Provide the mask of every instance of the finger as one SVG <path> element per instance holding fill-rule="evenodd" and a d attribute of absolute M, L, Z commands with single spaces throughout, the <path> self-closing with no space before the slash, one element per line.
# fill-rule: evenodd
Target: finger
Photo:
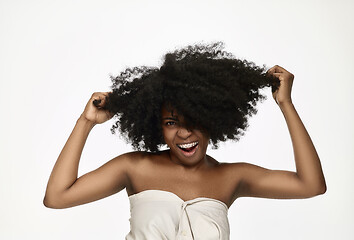
<path fill-rule="evenodd" d="M 271 72 L 267 72 L 267 75 L 273 77 L 278 78 L 276 79 L 280 79 L 280 77 L 285 73 L 280 73 L 269 71 Z"/>
<path fill-rule="evenodd" d="M 111 92 L 103 92 L 101 93 L 107 97 L 109 96 L 109 94 L 113 93 Z"/>
<path fill-rule="evenodd" d="M 275 68 L 275 72 L 280 73 L 287 73 L 288 71 L 284 68 L 278 65 L 276 65 Z"/>
<path fill-rule="evenodd" d="M 267 72 L 273 72 L 275 67 L 276 67 L 276 65 L 274 66 L 270 68 L 269 68 Z"/>
<path fill-rule="evenodd" d="M 94 92 L 91 97 L 94 98 L 105 96 L 108 96 L 110 92 Z"/>
<path fill-rule="evenodd" d="M 99 99 L 103 100 L 107 97 L 108 97 L 109 94 L 104 92 L 96 92 L 98 93 L 94 93 L 91 98 L 94 99 Z"/>
<path fill-rule="evenodd" d="M 284 74 L 282 73 L 272 73 L 272 75 L 278 77 L 278 78 L 282 75 Z"/>
<path fill-rule="evenodd" d="M 97 99 L 93 100 L 93 105 L 97 107 L 99 107 L 99 106 L 101 103 L 101 99 Z"/>
<path fill-rule="evenodd" d="M 103 108 L 106 102 L 106 98 L 107 98 L 106 94 L 101 92 L 97 92 L 97 93 L 92 94 L 91 100 L 94 106 L 98 107 Z"/>
<path fill-rule="evenodd" d="M 103 98 L 95 99 L 92 101 L 93 105 L 99 108 L 103 108 L 103 110 L 106 104 L 106 99 L 104 96 Z"/>
<path fill-rule="evenodd" d="M 110 93 L 108 92 L 103 92 L 105 93 L 101 93 L 103 94 L 102 97 L 101 101 L 103 108 L 106 104 Z"/>
<path fill-rule="evenodd" d="M 287 72 L 284 68 L 278 65 L 276 65 L 274 66 L 268 70 L 270 73 L 280 73 Z"/>
<path fill-rule="evenodd" d="M 272 75 L 275 71 L 275 67 L 273 66 L 272 68 L 268 69 L 269 70 L 265 73 L 268 75 Z"/>

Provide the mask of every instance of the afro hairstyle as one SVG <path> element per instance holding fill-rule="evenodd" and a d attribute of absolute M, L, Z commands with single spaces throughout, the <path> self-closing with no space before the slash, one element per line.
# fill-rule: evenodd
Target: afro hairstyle
<path fill-rule="evenodd" d="M 113 83 L 111 92 L 107 98 L 107 103 L 105 108 L 115 115 L 116 121 L 111 129 L 112 133 L 119 131 L 136 150 L 145 150 L 153 152 L 157 152 L 164 143 L 161 124 L 161 110 L 163 106 L 168 106 L 184 117 L 186 126 L 190 129 L 196 128 L 206 130 L 215 149 L 220 141 L 237 140 L 243 135 L 248 125 L 248 118 L 257 112 L 256 107 L 257 102 L 264 100 L 265 96 L 260 93 L 260 89 L 271 86 L 273 92 L 279 87 L 280 83 L 278 79 L 266 74 L 265 65 L 261 67 L 257 66 L 252 62 L 235 58 L 231 53 L 224 51 L 224 45 L 221 41 L 216 43 L 191 45 L 166 54 L 161 68 L 144 66 L 124 69 L 117 77 L 110 77 Z"/>

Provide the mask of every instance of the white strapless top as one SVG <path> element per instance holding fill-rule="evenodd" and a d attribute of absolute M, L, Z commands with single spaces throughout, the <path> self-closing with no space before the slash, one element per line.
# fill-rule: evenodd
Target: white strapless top
<path fill-rule="evenodd" d="M 160 190 L 146 190 L 130 196 L 129 195 L 131 217 L 130 222 L 131 230 L 125 239 L 128 240 L 201 240 L 229 240 L 230 229 L 227 215 L 228 213 L 228 208 L 226 204 L 219 200 L 210 198 L 200 197 L 190 200 L 184 201 L 174 193 Z"/>

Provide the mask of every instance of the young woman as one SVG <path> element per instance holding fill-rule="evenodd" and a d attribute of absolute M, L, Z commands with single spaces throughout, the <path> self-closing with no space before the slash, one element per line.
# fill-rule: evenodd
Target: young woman
<path fill-rule="evenodd" d="M 229 239 L 228 209 L 238 197 L 288 198 L 307 198 L 325 193 L 326 186 L 319 158 L 309 136 L 296 111 L 291 98 L 291 91 L 294 75 L 277 65 L 268 70 L 255 66 L 252 62 L 242 61 L 223 51 L 221 42 L 209 45 L 195 45 L 166 54 L 164 64 L 159 68 L 138 67 L 126 70 L 113 80 L 112 92 L 94 93 L 77 122 L 54 167 L 49 180 L 44 200 L 44 205 L 51 208 L 67 208 L 95 201 L 126 189 L 131 205 L 131 230 L 125 239 Z M 291 137 L 296 165 L 296 172 L 267 169 L 247 163 L 222 163 L 206 154 L 209 143 L 216 147 L 218 142 L 230 139 L 238 140 L 247 128 L 247 118 L 256 112 L 255 104 L 264 98 L 259 92 L 260 88 L 271 86 L 274 98 L 285 118 Z M 118 118 L 111 132 L 118 130 L 127 138 L 138 151 L 126 153 L 116 157 L 99 168 L 78 178 L 78 167 L 82 151 L 86 140 L 93 127 L 108 120 L 114 115 Z M 168 146 L 168 150 L 160 150 L 163 145 Z"/>

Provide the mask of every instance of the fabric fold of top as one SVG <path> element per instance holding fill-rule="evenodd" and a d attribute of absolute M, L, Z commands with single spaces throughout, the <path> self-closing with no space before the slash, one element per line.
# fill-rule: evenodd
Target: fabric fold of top
<path fill-rule="evenodd" d="M 188 201 L 184 201 L 174 193 L 160 190 L 146 190 L 139 193 L 129 196 L 131 217 L 130 222 L 131 230 L 125 239 L 128 240 L 140 240 L 145 239 L 158 240 L 162 239 L 167 240 L 229 240 L 230 229 L 227 215 L 228 213 L 228 208 L 226 204 L 219 200 L 203 197 L 199 197 Z"/>

